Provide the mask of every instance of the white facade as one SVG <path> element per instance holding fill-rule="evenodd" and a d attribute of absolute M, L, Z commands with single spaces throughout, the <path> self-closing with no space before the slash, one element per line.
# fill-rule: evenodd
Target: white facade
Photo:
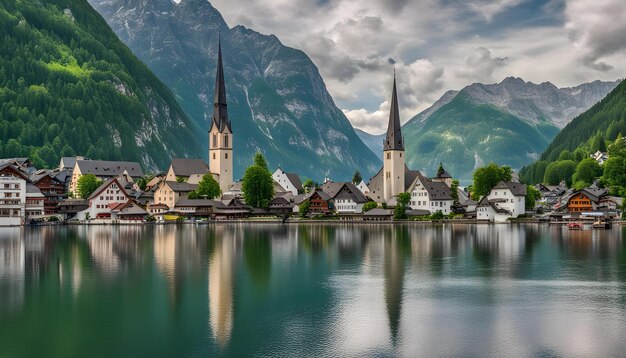
<path fill-rule="evenodd" d="M 28 188 L 27 187 L 26 198 L 25 212 L 26 220 L 37 218 L 43 216 L 45 212 L 44 209 L 44 203 L 45 197 L 38 188 L 35 187 L 31 184 L 27 184 Z"/>
<path fill-rule="evenodd" d="M 510 189 L 495 189 L 494 187 L 487 197 L 489 201 L 494 203 L 498 207 L 508 211 L 512 214 L 512 217 L 516 217 L 522 214 L 525 214 L 525 196 L 516 196 L 512 193 Z"/>
<path fill-rule="evenodd" d="M 370 191 L 369 190 L 369 189 L 365 182 L 362 180 L 357 186 L 357 187 L 364 195 L 368 196 Z"/>
<path fill-rule="evenodd" d="M 116 204 L 125 203 L 130 199 L 123 188 L 120 187 L 117 180 L 112 180 L 104 187 L 100 187 L 94 194 L 89 201 L 89 205 L 88 209 L 78 213 L 77 218 L 81 220 L 87 220 L 87 213 L 89 213 L 89 219 L 109 219 L 111 214 L 111 204 Z"/>
<path fill-rule="evenodd" d="M 404 154 L 404 150 L 386 150 L 383 152 L 384 156 L 383 169 L 384 173 L 383 182 L 383 198 L 386 203 L 389 200 L 393 197 L 405 191 L 405 175 Z"/>
<path fill-rule="evenodd" d="M 11 176 L 0 176 L 0 226 L 11 226 L 24 224 L 26 197 L 26 181 L 20 178 Z"/>
<path fill-rule="evenodd" d="M 286 173 L 279 167 L 272 175 L 273 180 L 277 183 L 288 192 L 291 192 L 294 196 L 298 194 L 298 190 L 288 177 Z"/>
<path fill-rule="evenodd" d="M 339 213 L 361 213 L 364 203 L 357 203 L 350 199 L 343 198 L 341 199 L 334 199 L 334 206 L 335 210 Z"/>
<path fill-rule="evenodd" d="M 232 142 L 232 135 L 227 126 L 224 129 L 221 133 L 214 121 L 209 136 L 209 169 L 210 171 L 218 182 L 223 193 L 227 191 L 233 182 L 233 160 L 232 155 L 233 151 Z"/>
<path fill-rule="evenodd" d="M 409 207 L 414 210 L 426 210 L 431 212 L 431 214 L 440 211 L 445 215 L 449 215 L 452 211 L 451 207 L 453 203 L 453 199 L 447 200 L 436 200 L 432 199 L 429 193 L 420 179 L 416 179 L 416 183 L 411 192 L 411 199 L 409 203 Z"/>

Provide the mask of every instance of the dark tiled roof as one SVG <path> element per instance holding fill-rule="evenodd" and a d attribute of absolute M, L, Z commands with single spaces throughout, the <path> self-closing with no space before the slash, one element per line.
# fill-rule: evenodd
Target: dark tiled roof
<path fill-rule="evenodd" d="M 195 199 L 181 198 L 175 205 L 176 207 L 189 206 L 196 207 L 200 206 L 209 207 L 224 207 L 225 205 L 218 201 L 207 199 Z"/>
<path fill-rule="evenodd" d="M 389 209 L 375 208 L 363 213 L 363 216 L 391 216 L 392 214 L 392 210 Z"/>
<path fill-rule="evenodd" d="M 210 171 L 207 165 L 203 160 L 199 159 L 176 158 L 172 160 L 171 166 L 176 176 L 188 177 L 194 174 L 204 174 Z"/>
<path fill-rule="evenodd" d="M 526 185 L 518 182 L 500 182 L 492 189 L 508 189 L 512 192 L 514 196 L 525 196 L 527 191 Z"/>
<path fill-rule="evenodd" d="M 368 201 L 368 199 L 362 193 L 353 183 L 349 182 L 327 182 L 320 187 L 326 193 L 333 199 L 350 199 L 356 203 L 364 203 Z"/>
<path fill-rule="evenodd" d="M 370 181 L 367 185 L 370 191 L 370 197 L 376 201 L 380 202 L 383 201 L 383 166 L 374 177 L 372 177 Z M 410 170 L 405 164 L 405 191 L 407 191 L 420 173 L 420 171 L 416 170 Z"/>
<path fill-rule="evenodd" d="M 196 184 L 191 184 L 184 182 L 169 181 L 165 181 L 166 184 L 175 192 L 190 192 L 197 189 L 198 185 Z"/>
<path fill-rule="evenodd" d="M 390 111 L 388 127 L 385 141 L 384 142 L 384 150 L 400 150 L 404 151 L 403 140 L 401 129 L 401 125 L 399 115 L 399 109 L 397 95 L 395 73 L 394 78 Z"/>
<path fill-rule="evenodd" d="M 512 214 L 508 210 L 498 207 L 495 202 L 491 201 L 486 197 L 488 196 L 484 196 L 480 201 L 477 206 L 479 207 L 483 207 L 490 206 L 498 213 L 507 214 Z"/>
<path fill-rule="evenodd" d="M 81 174 L 93 174 L 97 176 L 116 176 L 121 175 L 126 170 L 131 177 L 139 177 L 143 176 L 143 172 L 139 163 L 135 162 L 107 161 L 77 160 L 76 164 L 80 169 Z"/>
<path fill-rule="evenodd" d="M 301 180 L 299 176 L 295 173 L 286 173 L 285 171 L 285 174 L 297 190 L 303 190 L 303 188 Z"/>
<path fill-rule="evenodd" d="M 90 200 L 97 196 L 114 182 L 116 182 L 121 191 L 127 196 L 131 196 L 125 188 L 127 182 L 124 181 L 119 178 L 113 178 L 108 180 L 107 180 L 91 194 L 88 198 Z"/>

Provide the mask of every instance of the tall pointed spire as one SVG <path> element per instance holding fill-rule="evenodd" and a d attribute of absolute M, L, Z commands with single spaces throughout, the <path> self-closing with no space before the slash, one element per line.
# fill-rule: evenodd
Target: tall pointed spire
<path fill-rule="evenodd" d="M 384 150 L 400 150 L 404 151 L 403 140 L 401 130 L 400 120 L 399 115 L 399 110 L 397 96 L 396 84 L 395 67 L 394 69 L 394 76 L 392 96 L 391 106 L 389 120 L 386 138 L 384 144 Z"/>
<path fill-rule="evenodd" d="M 222 132 L 227 126 L 230 131 L 230 122 L 228 118 L 224 74 L 222 61 L 221 40 L 221 35 L 218 35 L 218 61 L 216 71 L 216 75 L 214 99 L 214 105 L 213 120 L 218 127 L 219 131 Z"/>

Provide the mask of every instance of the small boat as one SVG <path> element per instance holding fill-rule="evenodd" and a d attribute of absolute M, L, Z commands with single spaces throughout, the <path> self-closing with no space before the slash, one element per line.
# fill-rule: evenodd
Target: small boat
<path fill-rule="evenodd" d="M 593 223 L 593 228 L 596 229 L 610 229 L 611 227 L 611 223 L 610 221 L 606 221 L 598 220 Z"/>
<path fill-rule="evenodd" d="M 567 224 L 567 228 L 570 230 L 583 230 L 583 224 L 581 223 L 576 222 L 572 222 Z"/>

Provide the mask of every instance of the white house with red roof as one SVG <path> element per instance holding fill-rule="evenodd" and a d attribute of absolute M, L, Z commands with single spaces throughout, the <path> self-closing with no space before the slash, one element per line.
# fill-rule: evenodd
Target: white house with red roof
<path fill-rule="evenodd" d="M 119 177 L 115 177 L 106 181 L 88 197 L 89 207 L 85 210 L 78 213 L 76 217 L 80 220 L 93 219 L 111 219 L 111 210 L 121 204 L 127 203 L 132 198 L 125 187 L 127 183 Z"/>

